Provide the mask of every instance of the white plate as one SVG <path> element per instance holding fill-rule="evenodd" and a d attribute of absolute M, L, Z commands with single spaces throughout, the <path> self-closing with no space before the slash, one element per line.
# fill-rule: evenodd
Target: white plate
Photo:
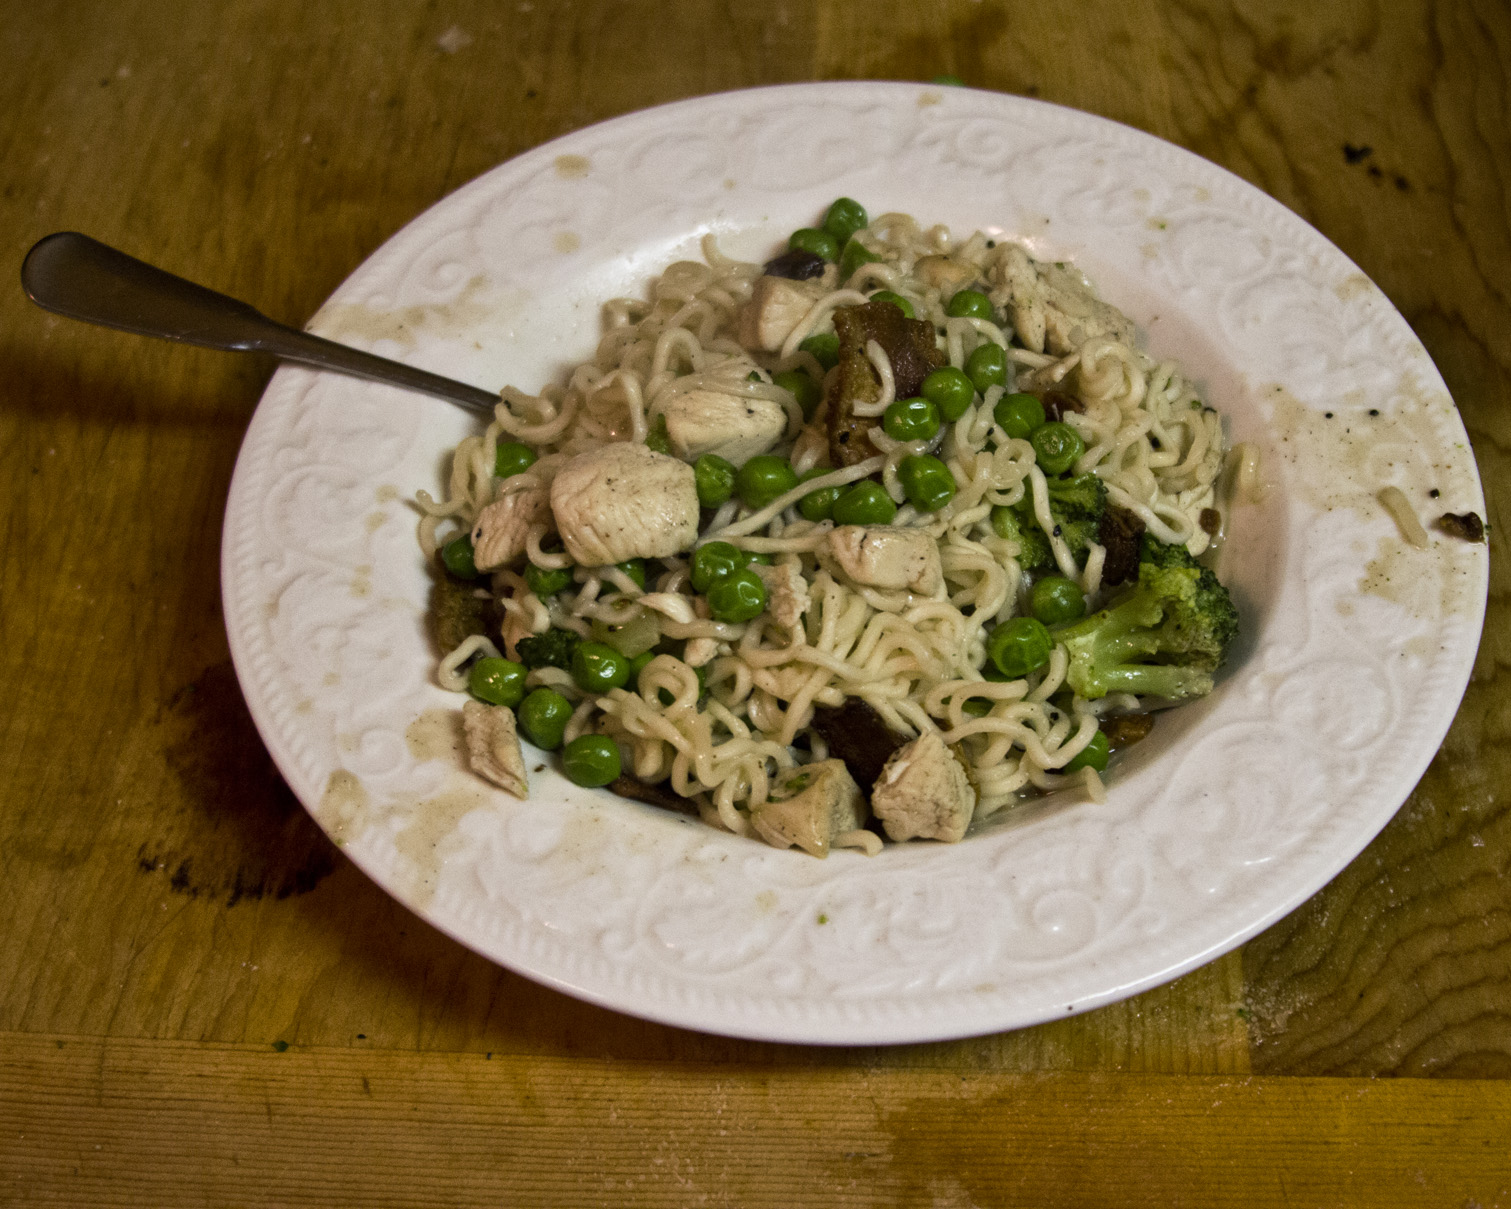
<path fill-rule="evenodd" d="M 705 1031 L 776 1040 L 862 1044 L 940 1039 L 1027 1025 L 1125 997 L 1211 960 L 1290 911 L 1341 869 L 1395 812 L 1437 749 L 1467 681 L 1484 612 L 1488 551 L 1434 532 L 1429 550 L 1408 548 L 1375 493 L 1394 482 L 1422 514 L 1485 509 L 1464 427 L 1429 357 L 1378 289 L 1310 226 L 1236 177 L 1167 143 L 1089 115 L 1000 94 L 894 83 L 801 85 L 708 97 L 635 114 L 575 133 L 496 168 L 411 222 L 344 283 L 310 326 L 322 334 L 483 385 L 535 387 L 594 349 L 603 299 L 642 292 L 648 278 L 714 230 L 728 251 L 763 259 L 840 194 L 967 232 L 980 226 L 1077 264 L 1140 325 L 1154 354 L 1179 358 L 1242 439 L 1260 445 L 1268 493 L 1238 513 L 1225 567 L 1246 627 L 1231 667 L 1210 699 L 1171 714 L 1114 770 L 1105 807 L 1067 798 L 1034 805 L 958 845 L 894 846 L 875 859 L 840 851 L 823 862 L 730 836 L 539 772 L 523 804 L 462 772 L 447 721 L 461 701 L 435 687 L 424 618 L 428 584 L 406 499 L 439 486 L 443 456 L 476 422 L 444 402 L 286 367 L 274 376 L 245 437 L 227 507 L 223 562 L 225 612 L 235 663 L 254 719 L 291 788 L 366 874 L 424 918 L 484 955 L 562 991 L 627 1012 Z"/>

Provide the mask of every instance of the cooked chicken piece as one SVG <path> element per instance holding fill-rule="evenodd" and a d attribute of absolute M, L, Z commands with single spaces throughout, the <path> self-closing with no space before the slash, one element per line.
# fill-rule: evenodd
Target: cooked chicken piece
<path fill-rule="evenodd" d="M 933 595 L 943 587 L 942 565 L 937 543 L 928 533 L 910 529 L 872 528 L 851 525 L 835 529 L 828 535 L 830 551 L 845 575 L 858 584 L 886 589 L 905 589 L 921 595 Z"/>
<path fill-rule="evenodd" d="M 536 524 L 554 525 L 548 493 L 544 486 L 532 486 L 502 496 L 481 511 L 471 531 L 474 563 L 478 571 L 490 571 L 506 565 L 524 553 L 529 529 Z"/>
<path fill-rule="evenodd" d="M 977 796 L 963 763 L 936 732 L 927 732 L 898 750 L 884 768 L 871 793 L 871 806 L 891 839 L 901 841 L 918 838 L 956 842 L 962 839 L 972 818 Z"/>
<path fill-rule="evenodd" d="M 693 468 L 685 462 L 634 443 L 617 442 L 573 458 L 558 471 L 551 487 L 550 504 L 566 551 L 577 564 L 601 567 L 634 558 L 664 558 L 690 546 L 697 537 L 699 508 Z"/>
<path fill-rule="evenodd" d="M 463 704 L 463 721 L 470 766 L 475 772 L 522 800 L 528 798 L 528 781 L 512 710 L 504 706 L 490 705 L 473 699 Z"/>
<path fill-rule="evenodd" d="M 787 425 L 787 412 L 780 404 L 768 399 L 747 397 L 710 389 L 695 389 L 669 396 L 662 409 L 672 450 L 680 458 L 691 461 L 705 454 L 715 454 L 739 466 L 752 457 L 766 452 L 783 436 Z"/>
<path fill-rule="evenodd" d="M 978 271 L 974 266 L 945 255 L 931 255 L 920 258 L 915 264 L 913 274 L 926 284 L 938 289 L 946 302 L 958 291 L 971 285 L 978 279 Z"/>
<path fill-rule="evenodd" d="M 1063 355 L 1095 336 L 1108 335 L 1130 342 L 1134 334 L 1131 323 L 1119 311 L 1096 298 L 1085 279 L 1073 271 L 1055 264 L 1032 261 L 1023 249 L 1013 246 L 990 267 L 992 302 L 1006 310 L 1023 345 L 1034 351 Z"/>
<path fill-rule="evenodd" d="M 769 844 L 779 848 L 795 845 L 814 856 L 825 857 L 834 837 L 863 827 L 866 811 L 860 790 L 840 760 L 827 760 L 789 770 L 772 788 L 771 799 L 751 810 L 751 822 L 758 835 Z"/>
<path fill-rule="evenodd" d="M 865 305 L 839 308 L 833 317 L 840 348 L 837 372 L 831 376 L 825 412 L 831 464 L 839 468 L 854 465 L 878 452 L 868 439 L 869 430 L 877 424 L 877 417 L 856 416 L 855 403 L 875 403 L 880 397 L 879 379 L 866 351 L 869 340 L 875 340 L 886 356 L 893 374 L 896 399 L 916 396 L 926 375 L 945 364 L 945 356 L 937 347 L 935 330 L 931 322 L 907 319 L 901 309 L 888 302 L 872 302 Z"/>
<path fill-rule="evenodd" d="M 793 630 L 797 627 L 810 602 L 810 596 L 806 580 L 799 567 L 787 563 L 770 566 L 752 563 L 750 567 L 764 583 L 767 591 L 767 612 L 781 625 Z"/>
<path fill-rule="evenodd" d="M 823 298 L 830 290 L 821 280 L 799 281 L 773 276 L 761 276 L 756 282 L 750 299 L 741 310 L 739 317 L 739 343 L 749 351 L 777 352 L 815 302 Z"/>

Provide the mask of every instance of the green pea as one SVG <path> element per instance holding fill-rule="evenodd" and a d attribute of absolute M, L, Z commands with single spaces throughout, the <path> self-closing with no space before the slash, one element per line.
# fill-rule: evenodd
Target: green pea
<path fill-rule="evenodd" d="M 958 368 L 947 366 L 932 372 L 925 378 L 921 386 L 921 394 L 936 405 L 943 420 L 947 422 L 955 422 L 961 418 L 974 400 L 975 388 L 965 373 Z"/>
<path fill-rule="evenodd" d="M 539 567 L 532 563 L 527 566 L 524 575 L 526 583 L 532 593 L 543 600 L 558 593 L 571 585 L 575 578 L 572 568 L 556 569 L 547 569 Z"/>
<path fill-rule="evenodd" d="M 946 309 L 946 314 L 951 317 L 962 317 L 989 320 L 993 319 L 993 306 L 988 296 L 976 290 L 966 289 L 957 292 L 951 299 Z"/>
<path fill-rule="evenodd" d="M 1032 433 L 1045 423 L 1046 416 L 1041 400 L 1033 394 L 1019 392 L 1005 395 L 996 402 L 993 413 L 996 423 L 1001 426 L 1011 439 L 1028 439 Z"/>
<path fill-rule="evenodd" d="M 566 744 L 562 754 L 563 768 L 568 778 L 577 785 L 590 788 L 602 787 L 617 779 L 621 773 L 621 758 L 616 744 L 609 737 L 601 735 L 583 735 Z"/>
<path fill-rule="evenodd" d="M 733 493 L 736 474 L 736 469 L 729 461 L 715 454 L 704 454 L 697 459 L 694 465 L 696 489 L 700 505 L 705 508 L 717 508 L 729 500 Z"/>
<path fill-rule="evenodd" d="M 1085 451 L 1084 441 L 1076 430 L 1063 422 L 1048 422 L 1036 429 L 1030 439 L 1034 449 L 1038 465 L 1048 475 L 1059 475 L 1069 470 Z"/>
<path fill-rule="evenodd" d="M 653 649 L 644 651 L 630 659 L 630 674 L 629 683 L 637 685 L 640 673 L 650 661 L 656 657 L 656 653 Z"/>
<path fill-rule="evenodd" d="M 1052 626 L 1080 619 L 1086 612 L 1085 598 L 1079 585 L 1064 576 L 1050 575 L 1041 578 L 1034 583 L 1029 594 L 1030 611 L 1033 617 L 1048 626 Z"/>
<path fill-rule="evenodd" d="M 711 615 L 717 620 L 732 623 L 750 621 L 765 610 L 767 597 L 765 584 L 756 573 L 748 569 L 742 569 L 725 576 L 712 584 L 706 594 Z"/>
<path fill-rule="evenodd" d="M 977 391 L 984 394 L 987 389 L 994 385 L 1005 386 L 1007 380 L 1006 367 L 1006 356 L 1004 350 L 996 344 L 988 342 L 977 347 L 968 357 L 965 371 Z"/>
<path fill-rule="evenodd" d="M 526 445 L 516 442 L 506 442 L 497 445 L 494 474 L 500 479 L 507 478 L 527 470 L 536 460 L 536 454 Z"/>
<path fill-rule="evenodd" d="M 838 261 L 840 251 L 839 240 L 828 231 L 814 228 L 802 228 L 793 232 L 789 239 L 789 248 L 811 253 L 831 262 Z"/>
<path fill-rule="evenodd" d="M 773 384 L 791 392 L 801 408 L 805 420 L 811 419 L 822 397 L 822 392 L 818 383 L 807 373 L 797 370 L 778 372 L 773 378 Z"/>
<path fill-rule="evenodd" d="M 948 467 L 939 459 L 929 455 L 916 455 L 903 458 L 898 468 L 899 477 L 908 500 L 921 512 L 935 512 L 947 505 L 956 493 L 956 484 Z"/>
<path fill-rule="evenodd" d="M 799 350 L 811 353 L 826 371 L 837 365 L 839 354 L 839 342 L 836 333 L 822 333 L 806 337 L 798 346 Z"/>
<path fill-rule="evenodd" d="M 519 729 L 527 740 L 543 750 L 552 751 L 561 746 L 566 725 L 573 713 L 573 705 L 562 695 L 548 688 L 537 688 L 526 696 L 516 710 Z"/>
<path fill-rule="evenodd" d="M 843 525 L 886 525 L 892 521 L 896 513 L 896 506 L 881 485 L 873 480 L 862 480 L 845 489 L 832 506 L 832 516 L 836 523 Z"/>
<path fill-rule="evenodd" d="M 830 205 L 823 222 L 823 228 L 842 245 L 857 232 L 865 228 L 869 222 L 867 212 L 859 202 L 842 196 Z"/>
<path fill-rule="evenodd" d="M 745 551 L 749 564 L 757 564 L 769 566 L 774 565 L 774 556 L 769 552 L 765 552 Z"/>
<path fill-rule="evenodd" d="M 895 440 L 904 441 L 929 440 L 939 431 L 940 425 L 939 411 L 935 404 L 923 396 L 895 401 L 887 407 L 883 417 L 883 431 Z"/>
<path fill-rule="evenodd" d="M 986 644 L 988 657 L 999 672 L 1014 679 L 1025 676 L 1048 663 L 1053 644 L 1048 631 L 1042 622 L 1030 617 L 1016 617 L 995 628 L 988 636 Z"/>
<path fill-rule="evenodd" d="M 479 573 L 475 565 L 472 542 L 469 535 L 462 535 L 447 543 L 441 550 L 443 563 L 450 574 L 459 579 L 470 580 L 478 577 Z"/>
<path fill-rule="evenodd" d="M 1109 742 L 1106 734 L 1098 728 L 1088 745 L 1062 767 L 1061 771 L 1065 773 L 1073 772 L 1090 767 L 1100 772 L 1106 769 L 1109 757 Z"/>
<path fill-rule="evenodd" d="M 504 658 L 483 658 L 475 662 L 469 671 L 468 688 L 472 696 L 483 702 L 512 708 L 520 703 L 525 694 L 525 681 L 528 671 L 523 665 Z"/>
<path fill-rule="evenodd" d="M 970 698 L 962 703 L 962 712 L 969 717 L 979 718 L 987 716 L 991 711 L 994 704 L 992 700 L 984 698 Z"/>
<path fill-rule="evenodd" d="M 605 643 L 588 641 L 580 643 L 573 654 L 571 671 L 574 680 L 580 688 L 589 693 L 606 693 L 612 689 L 625 687 L 629 679 L 629 661 L 624 655 Z"/>
<path fill-rule="evenodd" d="M 797 485 L 797 475 L 789 463 L 779 456 L 766 454 L 753 457 L 740 468 L 735 478 L 735 489 L 744 505 L 754 510 L 762 508 Z"/>
<path fill-rule="evenodd" d="M 816 523 L 831 517 L 835 501 L 845 489 L 841 486 L 830 486 L 813 491 L 801 498 L 797 506 L 799 513 L 803 518 Z M 833 473 L 831 468 L 814 468 L 804 473 L 800 478 L 800 482 L 824 476 Z"/>
<path fill-rule="evenodd" d="M 916 317 L 914 309 L 909 301 L 897 293 L 887 290 L 882 290 L 870 295 L 870 302 L 888 302 L 900 308 L 906 317 L 911 319 Z"/>
<path fill-rule="evenodd" d="M 851 238 L 844 246 L 840 261 L 840 282 L 847 281 L 863 264 L 879 262 L 881 257 L 871 252 L 857 238 Z"/>
<path fill-rule="evenodd" d="M 691 560 L 690 577 L 694 589 L 700 593 L 706 593 L 715 582 L 745 567 L 749 561 L 746 553 L 728 542 L 715 540 L 696 548 Z"/>

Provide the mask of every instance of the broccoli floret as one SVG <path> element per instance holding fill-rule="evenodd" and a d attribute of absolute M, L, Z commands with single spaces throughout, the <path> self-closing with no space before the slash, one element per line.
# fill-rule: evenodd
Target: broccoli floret
<path fill-rule="evenodd" d="M 1184 545 L 1163 543 L 1146 532 L 1140 537 L 1139 562 L 1165 568 L 1176 567 L 1198 567 L 1199 565 Z"/>
<path fill-rule="evenodd" d="M 1047 483 L 1050 511 L 1060 530 L 1059 535 L 1066 543 L 1077 564 L 1084 565 L 1089 551 L 1089 544 L 1098 541 L 1101 520 L 1107 506 L 1107 489 L 1103 480 L 1093 474 L 1087 474 L 1065 479 L 1050 478 Z"/>
<path fill-rule="evenodd" d="M 1172 699 L 1198 697 L 1212 691 L 1212 675 L 1221 665 L 1238 628 L 1237 614 L 1229 595 L 1213 573 L 1190 558 L 1167 553 L 1176 547 L 1150 551 L 1151 558 L 1140 565 L 1137 584 L 1094 616 L 1050 631 L 1055 642 L 1064 644 L 1071 658 L 1066 681 L 1083 699 L 1098 699 L 1114 691 Z"/>
<path fill-rule="evenodd" d="M 1085 565 L 1089 543 L 1098 541 L 1100 523 L 1107 506 L 1107 487 L 1099 477 L 1090 473 L 1066 479 L 1051 478 L 1047 482 L 1050 512 L 1059 536 L 1066 544 L 1078 565 Z M 1054 570 L 1055 562 L 1050 544 L 1037 522 L 1031 493 L 1025 493 L 1024 498 L 1010 508 L 995 508 L 992 515 L 993 526 L 999 535 L 1018 541 L 1023 551 L 1018 561 L 1025 571 Z"/>
<path fill-rule="evenodd" d="M 1030 512 L 1028 519 L 1023 517 L 1012 507 L 998 505 L 992 509 L 991 522 L 994 530 L 998 536 L 1016 543 L 1019 549 L 1018 561 L 1025 573 L 1053 568 L 1054 560 L 1049 542 L 1039 527 L 1032 521 Z"/>
<path fill-rule="evenodd" d="M 654 452 L 668 454 L 672 452 L 668 428 L 664 415 L 657 415 L 649 430 L 646 441 L 646 446 Z"/>
<path fill-rule="evenodd" d="M 519 639 L 516 648 L 520 661 L 528 668 L 532 669 L 544 666 L 551 666 L 567 670 L 571 670 L 572 658 L 581 640 L 574 633 L 562 629 L 552 628 L 545 633 Z"/>
<path fill-rule="evenodd" d="M 1082 520 L 1099 521 L 1107 503 L 1107 488 L 1105 482 L 1095 474 L 1088 473 L 1070 478 L 1049 478 L 1046 485 L 1052 515 L 1061 522 Z"/>

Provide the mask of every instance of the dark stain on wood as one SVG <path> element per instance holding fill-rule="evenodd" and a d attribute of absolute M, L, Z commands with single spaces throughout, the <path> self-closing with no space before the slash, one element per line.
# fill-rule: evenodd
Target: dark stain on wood
<path fill-rule="evenodd" d="M 143 874 L 166 875 L 169 889 L 178 894 L 224 900 L 227 906 L 268 898 L 279 900 L 313 891 L 337 866 L 338 854 L 283 781 L 261 741 L 244 702 L 229 662 L 214 665 L 170 698 L 161 716 L 166 764 L 183 789 L 179 810 L 158 816 L 162 833 L 141 844 L 135 861 Z"/>

